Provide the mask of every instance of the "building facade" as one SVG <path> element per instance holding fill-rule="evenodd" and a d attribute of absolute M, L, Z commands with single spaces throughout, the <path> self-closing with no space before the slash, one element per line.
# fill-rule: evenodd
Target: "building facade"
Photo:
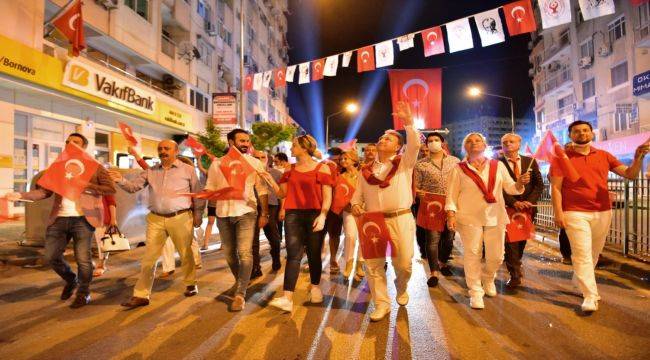
<path fill-rule="evenodd" d="M 483 115 L 445 124 L 443 125 L 449 130 L 449 134 L 444 136 L 453 155 L 463 157 L 463 141 L 466 135 L 473 132 L 478 132 L 482 134 L 486 137 L 490 150 L 501 145 L 501 138 L 504 134 L 512 132 L 512 118 Z M 530 141 L 534 134 L 534 123 L 533 119 L 527 119 L 515 118 L 515 130 L 522 138 L 522 153 L 526 143 Z"/>
<path fill-rule="evenodd" d="M 551 130 L 561 143 L 568 142 L 567 125 L 577 119 L 589 121 L 595 130 L 597 145 L 602 144 L 617 155 L 623 157 L 631 157 L 635 147 L 625 145 L 636 143 L 643 133 L 650 132 L 650 103 L 647 98 L 633 96 L 633 77 L 650 69 L 650 3 L 634 6 L 631 1 L 615 1 L 616 13 L 584 21 L 577 1 L 572 0 L 572 23 L 542 30 L 539 15 L 540 8 L 536 8 L 538 20 L 538 29 L 529 45 L 532 68 L 530 72 L 534 87 L 536 130 L 536 144 L 547 130 Z"/>
<path fill-rule="evenodd" d="M 246 73 L 287 65 L 287 0 L 85 0 L 83 4 L 84 31 L 87 48 L 77 58 L 69 55 L 67 42 L 46 24 L 69 0 L 23 0 L 18 1 L 0 1 L 0 105 L 0 132 L 7 141 L 0 142 L 0 193 L 26 190 L 36 174 L 49 166 L 63 150 L 66 136 L 75 131 L 85 134 L 90 141 L 89 151 L 103 164 L 122 167 L 132 166 L 133 161 L 126 152 L 127 145 L 117 126 L 118 121 L 128 123 L 141 140 L 140 149 L 145 158 L 157 158 L 156 142 L 166 138 L 182 139 L 183 135 L 200 133 L 212 118 L 212 94 L 217 93 L 239 93 L 241 77 L 239 67 L 241 10 L 239 5 L 244 4 L 244 49 Z M 245 95 L 247 128 L 255 121 L 279 121 L 291 123 L 286 104 L 286 90 L 266 90 Z M 7 211 L 12 215 L 22 213 L 22 205 L 18 203 Z M 134 95 L 118 97 L 119 92 Z"/>

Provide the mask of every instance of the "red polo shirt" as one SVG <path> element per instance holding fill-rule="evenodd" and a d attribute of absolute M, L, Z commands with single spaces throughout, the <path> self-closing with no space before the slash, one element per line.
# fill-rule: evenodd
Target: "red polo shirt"
<path fill-rule="evenodd" d="M 590 152 L 586 155 L 581 154 L 570 149 L 565 152 L 580 176 L 576 182 L 572 182 L 564 177 L 561 191 L 562 195 L 562 207 L 564 211 L 576 211 L 593 212 L 611 210 L 611 204 L 608 189 L 608 173 L 613 169 L 623 164 L 611 154 L 609 152 L 590 147 Z M 562 175 L 556 167 L 552 165 L 550 169 L 550 175 L 554 178 Z"/>

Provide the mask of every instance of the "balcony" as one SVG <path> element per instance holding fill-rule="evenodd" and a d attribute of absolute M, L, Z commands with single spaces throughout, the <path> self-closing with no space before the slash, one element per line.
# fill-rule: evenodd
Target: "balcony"
<path fill-rule="evenodd" d="M 559 38 L 554 40 L 544 51 L 542 64 L 540 65 L 545 66 L 551 63 L 551 62 L 556 61 L 563 57 L 568 57 L 570 54 L 570 42 L 569 35 L 568 31 L 562 34 Z"/>
<path fill-rule="evenodd" d="M 164 34 L 161 34 L 161 52 L 173 59 L 174 59 L 176 52 L 176 45 L 174 41 L 170 38 Z"/>
<path fill-rule="evenodd" d="M 188 32 L 190 31 L 191 15 L 191 8 L 188 2 L 184 0 L 163 0 L 161 5 L 162 21 L 164 26 L 171 27 L 176 27 Z"/>
<path fill-rule="evenodd" d="M 542 86 L 540 87 L 541 95 L 548 95 L 566 86 L 571 84 L 572 78 L 572 74 L 569 68 L 565 68 L 558 71 L 555 75 L 551 77 L 547 80 L 543 82 Z"/>

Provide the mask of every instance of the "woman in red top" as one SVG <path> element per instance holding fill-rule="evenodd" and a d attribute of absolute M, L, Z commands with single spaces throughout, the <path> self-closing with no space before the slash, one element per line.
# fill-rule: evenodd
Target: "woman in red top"
<path fill-rule="evenodd" d="M 316 140 L 307 134 L 294 139 L 291 151 L 293 156 L 297 158 L 297 162 L 289 171 L 285 172 L 279 183 L 279 187 L 275 189 L 279 198 L 285 198 L 284 207 L 286 212 L 285 221 L 287 261 L 284 279 L 284 296 L 271 300 L 270 305 L 289 312 L 293 309 L 293 296 L 300 269 L 300 261 L 306 248 L 309 266 L 311 283 L 310 295 L 312 303 L 320 303 L 324 300 L 319 286 L 322 269 L 321 251 L 324 238 L 323 233 L 326 217 L 331 204 L 333 183 L 329 167 L 319 163 L 313 159 L 316 149 Z M 274 184 L 270 179 L 266 179 L 270 184 Z"/>

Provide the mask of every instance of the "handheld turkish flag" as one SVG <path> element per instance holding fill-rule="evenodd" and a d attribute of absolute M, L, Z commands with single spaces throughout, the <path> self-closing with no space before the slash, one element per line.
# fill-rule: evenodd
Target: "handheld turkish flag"
<path fill-rule="evenodd" d="M 311 80 L 314 81 L 320 80 L 324 78 L 323 71 L 325 62 L 325 58 L 311 62 L 312 67 L 311 76 Z"/>
<path fill-rule="evenodd" d="M 521 0 L 503 6 L 507 26 L 510 36 L 513 36 L 536 31 L 537 26 L 530 0 Z"/>
<path fill-rule="evenodd" d="M 375 70 L 375 63 L 374 48 L 372 45 L 361 48 L 357 50 L 357 67 L 359 73 L 367 71 L 371 71 Z"/>
<path fill-rule="evenodd" d="M 78 56 L 81 50 L 86 48 L 84 33 L 83 29 L 82 6 L 81 0 L 75 0 L 69 7 L 61 12 L 53 19 L 50 22 L 55 28 L 65 36 L 72 45 L 72 52 L 74 56 Z"/>
<path fill-rule="evenodd" d="M 330 210 L 336 214 L 340 214 L 343 210 L 350 202 L 353 196 L 355 191 L 355 187 L 351 184 L 342 176 L 338 176 L 335 184 L 332 204 Z"/>
<path fill-rule="evenodd" d="M 414 124 L 417 129 L 436 129 L 441 127 L 442 81 L 442 73 L 441 69 L 435 68 L 431 69 L 407 70 L 389 70 L 389 79 L 393 111 L 395 112 L 398 102 L 402 101 L 409 104 L 414 118 Z M 394 115 L 393 120 L 395 130 L 403 129 L 403 125 L 398 117 Z"/>
<path fill-rule="evenodd" d="M 509 242 L 516 242 L 530 239 L 535 234 L 535 228 L 532 219 L 531 213 L 528 211 L 518 211 L 514 208 L 506 207 L 510 222 L 506 227 L 506 240 Z"/>
<path fill-rule="evenodd" d="M 529 156 L 534 156 L 532 151 L 529 145 L 530 144 L 526 144 L 524 152 L 524 155 Z"/>
<path fill-rule="evenodd" d="M 51 166 L 46 169 L 42 177 L 38 180 L 37 184 L 42 187 L 52 191 L 70 200 L 76 200 L 83 192 L 100 165 L 100 164 L 81 148 L 74 144 L 69 143 Z"/>
<path fill-rule="evenodd" d="M 191 149 L 195 155 L 195 156 L 199 157 L 203 155 L 208 155 L 212 157 L 203 144 L 201 144 L 198 140 L 191 136 L 187 136 L 189 137 L 185 140 L 185 145 L 191 148 Z"/>
<path fill-rule="evenodd" d="M 440 54 L 445 52 L 445 47 L 441 27 L 437 26 L 438 27 L 433 27 L 423 31 L 421 33 L 423 44 L 424 52 L 424 56 L 427 57 L 434 55 Z"/>
<path fill-rule="evenodd" d="M 276 88 L 285 87 L 286 85 L 286 68 L 279 68 L 274 71 L 274 84 Z"/>
<path fill-rule="evenodd" d="M 176 195 L 183 196 L 189 196 L 197 199 L 212 200 L 243 199 L 243 192 L 235 189 L 231 187 L 226 187 L 218 190 L 203 190 L 198 193 L 179 193 Z"/>
<path fill-rule="evenodd" d="M 244 85 L 244 90 L 247 91 L 252 91 L 253 89 L 253 82 L 254 74 L 248 74 L 245 76 Z"/>
<path fill-rule="evenodd" d="M 422 227 L 429 230 L 440 232 L 444 231 L 446 220 L 446 214 L 444 210 L 445 202 L 445 196 L 440 194 L 426 193 L 423 199 L 422 199 L 419 207 L 416 221 L 418 226 Z"/>
<path fill-rule="evenodd" d="M 562 145 L 558 143 L 551 131 L 549 130 L 545 135 L 534 156 L 538 160 L 549 162 L 554 169 L 563 177 L 567 178 L 569 181 L 574 182 L 578 180 L 580 176 L 568 157 Z"/>
<path fill-rule="evenodd" d="M 390 234 L 382 212 L 367 212 L 355 218 L 357 224 L 359 236 L 359 241 L 362 253 L 365 259 L 385 258 L 387 254 L 390 256 L 395 256 L 392 253 L 394 248 Z"/>
<path fill-rule="evenodd" d="M 231 146 L 227 154 L 220 158 L 220 162 L 219 166 L 229 186 L 235 189 L 243 192 L 247 177 L 256 170 L 253 167 L 237 149 L 235 146 Z"/>
<path fill-rule="evenodd" d="M 132 146 L 137 146 L 138 142 L 138 141 L 133 134 L 132 128 L 128 125 L 122 122 L 118 122 L 118 127 L 119 127 L 122 134 L 125 138 L 131 145 Z"/>

